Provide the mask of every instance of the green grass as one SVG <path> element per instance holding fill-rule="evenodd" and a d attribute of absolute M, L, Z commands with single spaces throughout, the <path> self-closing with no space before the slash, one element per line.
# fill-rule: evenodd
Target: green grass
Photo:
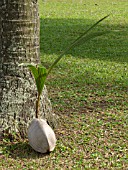
<path fill-rule="evenodd" d="M 127 143 L 128 138 L 127 131 L 128 95 L 128 25 L 127 0 L 120 1 L 116 0 L 113 1 L 109 0 L 95 0 L 97 1 L 89 0 L 84 1 L 76 0 L 48 0 L 45 2 L 40 2 L 41 32 L 41 55 L 42 63 L 47 67 L 58 57 L 62 50 L 66 47 L 77 37 L 83 33 L 85 29 L 86 29 L 107 14 L 112 13 L 110 17 L 99 25 L 95 30 L 99 31 L 106 30 L 116 30 L 116 31 L 102 37 L 94 39 L 87 44 L 70 51 L 58 64 L 49 77 L 46 85 L 48 89 L 54 112 L 59 115 L 60 123 L 58 127 L 55 131 L 58 139 L 56 148 L 52 153 L 44 155 L 34 152 L 29 146 L 27 140 L 10 142 L 5 141 L 1 143 L 0 164 L 0 169 L 42 169 L 56 170 L 67 169 L 73 169 L 78 170 L 83 169 L 91 170 L 93 169 L 98 170 L 102 169 L 123 170 L 127 170 L 128 160 L 127 151 L 128 147 Z"/>

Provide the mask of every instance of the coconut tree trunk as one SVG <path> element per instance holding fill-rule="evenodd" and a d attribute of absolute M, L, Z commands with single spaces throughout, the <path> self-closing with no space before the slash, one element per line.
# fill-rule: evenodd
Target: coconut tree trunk
<path fill-rule="evenodd" d="M 21 135 L 25 137 L 27 128 L 29 123 L 33 117 L 35 117 L 36 98 L 37 92 L 35 86 L 33 82 L 34 81 L 32 77 L 27 68 L 19 67 L 19 64 L 23 62 L 32 63 L 39 63 L 39 42 L 40 44 L 39 37 L 39 33 L 40 35 L 39 28 L 40 28 L 39 24 L 39 20 L 38 7 L 37 0 L 0 0 L 0 129 L 1 133 L 6 130 L 6 131 L 11 133 L 13 132 L 20 132 Z M 40 116 L 43 117 L 49 118 L 49 121 L 54 124 L 53 122 L 54 120 L 53 116 L 50 102 L 47 96 L 47 92 L 46 87 L 43 92 L 42 97 Z"/>

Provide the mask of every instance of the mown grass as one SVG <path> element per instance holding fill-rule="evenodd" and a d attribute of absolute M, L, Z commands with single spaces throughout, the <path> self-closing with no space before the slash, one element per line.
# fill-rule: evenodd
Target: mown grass
<path fill-rule="evenodd" d="M 59 126 L 55 131 L 58 139 L 56 148 L 52 153 L 44 155 L 34 152 L 29 146 L 27 141 L 16 141 L 12 142 L 6 141 L 2 142 L 1 146 L 2 150 L 0 154 L 0 169 L 48 169 L 52 170 L 69 169 L 87 169 L 91 170 L 106 169 L 114 169 L 126 170 L 128 163 L 127 151 L 128 147 L 127 142 L 127 124 L 128 102 L 128 16 L 127 9 L 128 5 L 126 0 L 120 1 L 116 0 L 112 1 L 108 0 L 96 0 L 95 2 L 91 0 L 82 1 L 74 0 L 47 0 L 40 3 L 41 31 L 41 56 L 42 62 L 47 68 L 55 60 L 64 48 L 68 45 L 86 29 L 98 20 L 107 14 L 112 13 L 110 17 L 102 23 L 95 29 L 96 31 L 109 30 L 116 30 L 116 31 L 102 37 L 94 39 L 87 44 L 75 49 L 67 54 L 65 56 L 55 68 L 47 81 L 47 87 L 49 92 L 49 96 L 52 102 L 54 112 L 59 115 Z"/>

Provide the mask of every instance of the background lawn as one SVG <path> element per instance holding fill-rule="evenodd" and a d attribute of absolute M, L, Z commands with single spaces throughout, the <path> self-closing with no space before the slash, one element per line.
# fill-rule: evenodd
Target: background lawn
<path fill-rule="evenodd" d="M 11 142 L 5 140 L 1 143 L 0 162 L 0 169 L 4 170 L 9 169 L 40 169 L 59 170 L 72 169 L 103 170 L 101 169 L 125 170 L 127 169 L 128 161 L 127 153 L 128 149 L 127 120 L 128 106 L 128 4 L 127 0 L 94 0 L 46 0 L 44 1 L 40 0 L 41 36 L 41 58 L 42 64 L 48 68 L 51 63 L 58 57 L 62 50 L 70 44 L 75 38 L 79 36 L 88 28 L 101 18 L 111 13 L 111 16 L 98 25 L 94 31 L 117 30 L 116 31 L 104 36 L 94 39 L 88 43 L 69 52 L 58 64 L 49 77 L 46 85 L 48 89 L 54 112 L 59 116 L 59 123 L 58 127 L 55 131 L 58 139 L 56 148 L 52 153 L 44 155 L 34 152 L 28 145 L 27 140 L 23 141 L 22 140 Z"/>

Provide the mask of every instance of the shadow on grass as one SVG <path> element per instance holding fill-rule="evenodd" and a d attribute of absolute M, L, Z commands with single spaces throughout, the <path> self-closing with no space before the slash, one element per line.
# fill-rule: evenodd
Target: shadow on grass
<path fill-rule="evenodd" d="M 7 143 L 3 143 L 0 145 L 2 149 L 2 151 L 1 155 L 9 155 L 9 157 L 12 157 L 14 159 L 25 159 L 23 158 L 29 159 L 33 158 L 34 159 L 42 157 L 44 157 L 50 154 L 51 153 L 42 154 L 37 152 L 32 149 L 28 143 L 29 142 L 11 142 Z"/>
<path fill-rule="evenodd" d="M 102 24 L 101 22 L 93 31 L 95 31 L 116 30 L 115 32 L 111 32 L 110 34 L 102 36 L 98 38 L 96 38 L 88 42 L 88 43 L 76 48 L 68 53 L 69 54 L 73 55 L 75 57 L 80 57 L 84 58 L 86 57 L 91 59 L 106 60 L 118 62 L 128 62 L 128 46 L 127 48 L 128 41 L 127 37 L 128 35 L 127 31 L 128 25 L 122 24 L 117 25 L 109 24 L 104 24 L 104 20 Z M 53 19 L 47 18 L 45 19 L 41 19 L 41 52 L 42 56 L 46 54 L 47 55 L 51 55 L 55 54 L 59 55 L 64 48 L 66 47 L 78 37 L 86 30 L 96 22 L 96 21 L 84 19 Z"/>

